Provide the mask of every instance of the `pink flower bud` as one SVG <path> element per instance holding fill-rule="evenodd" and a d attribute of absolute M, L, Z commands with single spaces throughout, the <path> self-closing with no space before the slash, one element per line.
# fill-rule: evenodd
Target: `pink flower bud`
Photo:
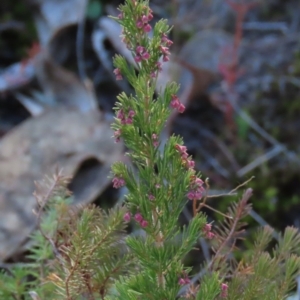
<path fill-rule="evenodd" d="M 150 194 L 149 193 L 148 197 L 150 201 L 156 200 L 155 199 L 154 195 Z"/>
<path fill-rule="evenodd" d="M 195 193 L 195 199 L 199 200 L 203 197 L 204 189 L 199 190 L 197 189 Z"/>
<path fill-rule="evenodd" d="M 117 129 L 114 133 L 114 136 L 116 140 L 115 141 L 116 143 L 120 141 L 121 131 L 119 128 L 118 131 Z"/>
<path fill-rule="evenodd" d="M 131 214 L 128 212 L 125 213 L 123 218 L 125 222 L 129 222 L 131 219 Z"/>
<path fill-rule="evenodd" d="M 170 104 L 172 108 L 178 108 L 180 104 L 180 102 L 177 96 L 176 95 L 172 95 L 172 99 Z"/>
<path fill-rule="evenodd" d="M 130 109 L 128 113 L 128 116 L 131 118 L 135 116 L 135 111 L 131 109 Z"/>
<path fill-rule="evenodd" d="M 137 46 L 136 49 L 136 53 L 138 54 L 142 54 L 145 50 L 146 49 L 142 46 Z"/>
<path fill-rule="evenodd" d="M 160 62 L 157 62 L 156 65 L 158 71 L 162 71 L 161 64 Z"/>
<path fill-rule="evenodd" d="M 143 28 L 144 25 L 141 19 L 138 19 L 136 23 L 137 28 Z"/>
<path fill-rule="evenodd" d="M 125 120 L 125 124 L 130 125 L 133 123 L 133 119 L 129 117 Z"/>
<path fill-rule="evenodd" d="M 226 298 L 228 294 L 228 285 L 224 283 L 222 283 L 221 286 L 221 296 L 222 298 Z"/>
<path fill-rule="evenodd" d="M 171 53 L 167 50 L 169 50 L 168 47 L 159 46 L 161 47 L 159 47 L 160 49 L 162 54 L 164 55 L 168 55 Z"/>
<path fill-rule="evenodd" d="M 142 215 L 140 213 L 136 213 L 134 217 L 135 220 L 140 223 L 143 219 Z"/>
<path fill-rule="evenodd" d="M 143 23 L 147 23 L 148 21 L 148 17 L 145 15 L 142 16 L 142 21 Z"/>
<path fill-rule="evenodd" d="M 185 106 L 181 103 L 180 103 L 178 108 L 178 112 L 181 113 L 183 113 L 185 110 Z"/>
<path fill-rule="evenodd" d="M 213 239 L 215 235 L 213 232 L 207 232 L 206 235 L 207 239 Z"/>
<path fill-rule="evenodd" d="M 122 80 L 123 78 L 121 74 L 121 72 L 119 68 L 116 68 L 113 72 L 116 76 L 116 80 Z"/>
<path fill-rule="evenodd" d="M 122 109 L 120 109 L 117 113 L 117 118 L 121 120 L 124 119 L 124 113 Z"/>
<path fill-rule="evenodd" d="M 195 162 L 191 160 L 188 160 L 187 162 L 188 168 L 192 168 L 191 169 L 195 167 Z"/>
<path fill-rule="evenodd" d="M 140 55 L 136 55 L 138 56 L 135 56 L 134 60 L 136 61 L 134 62 L 140 63 L 142 61 L 142 57 Z"/>
<path fill-rule="evenodd" d="M 195 180 L 195 184 L 198 186 L 202 186 L 204 184 L 203 180 L 197 177 Z"/>
<path fill-rule="evenodd" d="M 152 29 L 151 25 L 147 24 L 146 25 L 145 24 L 143 28 L 144 32 L 149 33 L 151 30 Z"/>
<path fill-rule="evenodd" d="M 182 154 L 185 153 L 187 150 L 186 146 L 181 146 L 183 145 L 176 144 L 175 147 L 175 149 L 179 151 L 181 155 Z"/>
<path fill-rule="evenodd" d="M 169 61 L 169 57 L 166 55 L 164 55 L 163 58 L 163 62 L 168 62 Z"/>
<path fill-rule="evenodd" d="M 150 54 L 147 52 L 146 52 L 142 54 L 142 59 L 144 60 L 148 60 L 150 58 Z"/>
<path fill-rule="evenodd" d="M 147 17 L 147 21 L 149 22 L 153 19 L 153 15 L 150 11 Z"/>
<path fill-rule="evenodd" d="M 191 282 L 189 278 L 187 276 L 185 279 L 185 284 L 189 284 Z"/>
<path fill-rule="evenodd" d="M 210 232 L 212 227 L 211 224 L 208 223 L 207 225 L 206 223 L 203 229 L 205 232 Z"/>
<path fill-rule="evenodd" d="M 166 34 L 163 34 L 161 40 L 161 42 L 166 44 L 168 47 L 172 45 L 174 43 L 172 41 L 167 38 Z"/>
<path fill-rule="evenodd" d="M 141 227 L 144 228 L 148 226 L 148 222 L 146 220 L 142 220 L 140 223 Z"/>
<path fill-rule="evenodd" d="M 115 177 L 114 177 L 112 181 L 113 183 L 113 187 L 115 188 L 119 188 L 125 185 L 125 180 L 123 178 Z"/>
<path fill-rule="evenodd" d="M 189 191 L 187 195 L 187 197 L 189 200 L 193 200 L 196 199 L 194 191 Z"/>
<path fill-rule="evenodd" d="M 187 152 L 183 152 L 182 154 L 181 152 L 181 158 L 183 162 L 183 163 L 185 166 L 189 166 L 188 153 Z"/>
<path fill-rule="evenodd" d="M 186 283 L 186 282 L 184 278 L 180 278 L 178 282 L 179 285 L 185 285 Z"/>

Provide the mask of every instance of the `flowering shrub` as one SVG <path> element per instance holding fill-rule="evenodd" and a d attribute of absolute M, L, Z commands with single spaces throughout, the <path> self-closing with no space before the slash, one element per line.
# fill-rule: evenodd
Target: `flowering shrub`
<path fill-rule="evenodd" d="M 115 187 L 118 187 L 119 178 L 123 178 L 128 189 L 127 204 L 128 211 L 124 216 L 124 220 L 128 222 L 132 216 L 135 223 L 146 231 L 147 235 L 144 240 L 136 237 L 129 237 L 125 240 L 131 251 L 139 261 L 140 270 L 139 274 L 130 276 L 116 285 L 121 299 L 138 299 L 141 294 L 145 300 L 152 297 L 156 299 L 175 299 L 182 286 L 189 283 L 189 270 L 183 266 L 182 260 L 187 253 L 191 251 L 198 239 L 202 236 L 212 237 L 214 233 L 204 229 L 206 225 L 206 218 L 201 214 L 196 214 L 181 236 L 177 221 L 179 216 L 187 200 L 198 201 L 205 195 L 204 183 L 194 169 L 195 163 L 188 154 L 186 148 L 179 137 L 171 137 L 164 146 L 163 154 L 161 153 L 159 136 L 172 109 L 177 109 L 181 114 L 186 109 L 177 96 L 178 85 L 174 83 L 168 84 L 163 93 L 155 96 L 155 87 L 158 74 L 161 70 L 163 63 L 169 60 L 171 42 L 168 38 L 169 27 L 165 19 L 160 21 L 153 28 L 153 38 L 149 38 L 148 33 L 151 29 L 149 22 L 153 17 L 152 12 L 147 2 L 137 1 L 127 1 L 125 5 L 120 7 L 121 12 L 117 20 L 123 27 L 123 40 L 127 47 L 132 53 L 137 64 L 138 73 L 120 56 L 116 56 L 114 60 L 116 68 L 114 72 L 117 80 L 126 77 L 135 90 L 136 96 L 122 94 L 118 97 L 119 101 L 116 105 L 116 119 L 113 126 L 118 142 L 122 137 L 129 150 L 128 154 L 139 171 L 137 176 L 122 163 L 116 162 L 112 168 L 114 175 L 113 182 Z M 175 239 L 182 239 L 182 243 L 174 244 Z M 220 285 L 215 288 L 222 292 L 220 279 Z"/>
<path fill-rule="evenodd" d="M 295 279 L 300 269 L 300 236 L 296 229 L 290 227 L 279 237 L 278 242 L 271 254 L 265 251 L 272 239 L 272 230 L 267 227 L 259 230 L 252 248 L 248 249 L 240 261 L 236 261 L 233 254 L 237 240 L 241 239 L 245 224 L 243 220 L 251 208 L 248 202 L 253 190 L 247 189 L 240 200 L 229 208 L 222 223 L 213 227 L 201 211 L 201 207 L 206 207 L 208 182 L 201 179 L 200 173 L 195 170 L 195 164 L 180 137 L 172 136 L 161 146 L 160 134 L 173 108 L 183 113 L 185 108 L 177 96 L 178 85 L 170 82 L 162 93 L 155 94 L 156 80 L 164 62 L 169 60 L 171 42 L 168 37 L 170 29 L 165 19 L 155 23 L 152 39 L 148 34 L 152 29 L 149 23 L 154 17 L 147 1 L 128 0 L 120 8 L 120 14 L 116 19 L 123 28 L 123 41 L 134 57 L 136 69 L 120 56 L 114 58 L 116 80 L 127 78 L 135 91 L 135 95 L 120 94 L 115 108 L 116 116 L 113 126 L 116 143 L 123 140 L 129 150 L 127 154 L 132 160 L 134 168 L 130 168 L 120 161 L 112 166 L 112 185 L 117 189 L 126 186 L 128 190 L 125 206 L 106 213 L 94 206 L 82 208 L 68 206 L 66 190 L 67 180 L 58 173 L 36 196 L 39 207 L 37 217 L 39 230 L 35 232 L 26 268 L 18 265 L 4 269 L 0 274 L 0 299 L 57 299 L 104 299 L 141 300 L 162 299 L 166 300 L 183 299 L 211 300 L 216 299 L 244 300 L 265 299 L 285 299 L 295 284 Z M 200 275 L 191 276 L 192 269 L 184 266 L 183 259 L 195 246 L 201 237 L 212 243 L 213 256 L 205 265 Z M 188 225 L 180 228 L 178 224 L 178 218 L 188 201 L 192 202 L 193 216 Z M 122 232 L 129 221 L 145 233 L 139 236 L 130 235 L 126 237 Z"/>

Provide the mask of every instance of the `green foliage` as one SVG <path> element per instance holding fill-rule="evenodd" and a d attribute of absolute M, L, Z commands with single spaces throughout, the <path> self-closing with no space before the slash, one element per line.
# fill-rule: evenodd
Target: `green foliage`
<path fill-rule="evenodd" d="M 219 277 L 217 272 L 210 274 L 205 274 L 201 280 L 201 285 L 200 285 L 196 295 L 196 300 L 200 300 L 204 299 L 208 300 L 212 300 L 216 299 L 220 292 L 220 288 Z"/>
<path fill-rule="evenodd" d="M 26 299 L 31 299 L 28 292 L 32 290 L 42 299 L 81 299 L 86 294 L 96 299 L 111 292 L 110 288 L 119 275 L 129 271 L 134 260 L 128 252 L 124 242 L 124 223 L 123 219 L 124 209 L 119 207 L 107 212 L 95 206 L 82 207 L 70 206 L 71 201 L 66 190 L 68 180 L 59 173 L 52 178 L 47 178 L 37 186 L 35 195 L 40 208 L 36 213 L 39 221 L 39 229 L 32 234 L 32 241 L 30 252 L 26 257 L 27 263 L 13 265 L 0 273 L 0 293 L 1 299 L 21 299 L 24 295 Z"/>
<path fill-rule="evenodd" d="M 65 223 L 61 236 L 56 243 L 60 244 L 59 249 L 58 263 L 56 266 L 56 275 L 49 278 L 56 285 L 58 294 L 65 299 L 80 299 L 81 295 L 87 294 L 94 295 L 106 295 L 110 287 L 116 278 L 126 270 L 129 270 L 133 259 L 127 252 L 122 238 L 122 233 L 124 229 L 124 225 L 123 218 L 124 210 L 119 208 L 114 209 L 108 213 L 103 212 L 100 208 L 92 206 L 83 209 L 80 213 L 80 218 L 77 217 L 78 211 L 68 210 L 63 219 Z M 68 232 L 65 228 L 68 227 Z"/>
<path fill-rule="evenodd" d="M 164 90 L 156 93 L 155 89 L 160 66 L 159 59 L 168 60 L 170 41 L 166 37 L 170 29 L 164 19 L 155 25 L 152 39 L 148 35 L 152 14 L 148 1 L 127 0 L 120 8 L 121 14 L 116 20 L 123 26 L 124 41 L 135 59 L 138 72 L 120 56 L 116 56 L 114 61 L 117 80 L 125 75 L 135 91 L 135 95 L 120 94 L 116 106 L 116 118 L 113 126 L 117 140 L 123 138 L 129 150 L 127 154 L 131 159 L 133 168 L 117 161 L 112 167 L 114 188 L 126 185 L 129 192 L 126 197 L 126 205 L 107 212 L 95 206 L 81 207 L 71 205 L 71 199 L 67 189 L 69 180 L 58 172 L 37 185 L 35 195 L 37 202 L 36 217 L 38 230 L 33 233 L 30 251 L 25 263 L 3 266 L 0 275 L 0 299 L 43 299 L 140 300 L 209 299 L 251 300 L 286 299 L 295 285 L 295 278 L 300 273 L 300 233 L 294 228 L 287 228 L 271 252 L 267 251 L 273 241 L 272 230 L 268 227 L 258 230 L 253 244 L 239 260 L 233 255 L 237 245 L 245 236 L 245 218 L 251 208 L 249 200 L 253 190 L 247 189 L 239 201 L 230 206 L 221 223 L 213 229 L 200 209 L 207 206 L 204 183 L 194 168 L 194 163 L 187 153 L 181 138 L 173 136 L 161 145 L 159 138 L 172 107 L 181 112 L 185 109 L 177 97 L 178 85 L 170 82 Z M 213 257 L 204 267 L 198 279 L 191 283 L 189 276 L 192 270 L 184 266 L 183 259 L 195 246 L 200 238 L 212 239 Z M 193 216 L 188 224 L 180 228 L 178 220 L 189 198 L 192 203 Z M 125 222 L 129 222 L 133 216 L 134 228 L 139 228 L 142 234 L 124 236 Z M 272 190 L 268 193 L 272 195 L 277 192 Z"/>
<path fill-rule="evenodd" d="M 167 56 L 170 42 L 166 37 L 170 29 L 165 19 L 156 23 L 153 32 L 153 38 L 148 38 L 148 30 L 144 30 L 152 14 L 147 1 L 126 1 L 125 5 L 120 6 L 121 16 L 116 20 L 123 26 L 124 40 L 132 52 L 137 64 L 138 74 L 133 67 L 129 67 L 125 59 L 119 56 L 115 56 L 116 73 L 126 77 L 134 89 L 136 94 L 128 96 L 123 93 L 118 97 L 118 101 L 115 108 L 117 117 L 113 127 L 122 138 L 130 151 L 128 154 L 139 173 L 136 174 L 122 163 L 117 163 L 112 166 L 115 181 L 124 180 L 129 191 L 127 198 L 127 205 L 129 212 L 146 233 L 146 237 L 142 239 L 137 237 L 128 237 L 126 241 L 129 248 L 139 262 L 140 271 L 138 275 L 134 273 L 116 285 L 120 299 L 140 299 L 141 294 L 146 299 L 175 299 L 181 287 L 179 283 L 181 277 L 186 277 L 188 273 L 182 262 L 186 254 L 191 251 L 202 234 L 202 229 L 206 223 L 206 217 L 201 214 L 197 214 L 181 234 L 177 222 L 187 200 L 186 195 L 189 190 L 192 180 L 196 179 L 198 175 L 193 168 L 186 167 L 190 158 L 182 158 L 180 152 L 182 141 L 179 137 L 172 136 L 163 146 L 159 147 L 159 137 L 171 112 L 170 106 L 179 88 L 176 83 L 168 83 L 163 92 L 155 96 L 156 81 L 160 67 L 159 62 L 161 56 Z M 173 243 L 180 235 L 181 243 Z M 128 122 L 129 115 L 134 116 Z M 146 53 L 145 57 L 141 55 Z"/>
<path fill-rule="evenodd" d="M 258 229 L 253 249 L 243 256 L 243 260 L 233 274 L 228 295 L 229 299 L 239 299 L 243 300 L 262 299 L 286 299 L 291 291 L 295 286 L 295 277 L 300 274 L 300 259 L 299 255 L 300 237 L 298 230 L 289 226 L 279 239 L 278 243 L 274 248 L 271 254 L 265 251 L 272 238 L 272 229 L 268 227 Z"/>
<path fill-rule="evenodd" d="M 15 266 L 12 270 L 6 269 L 8 270 L 2 270 L 0 273 L 0 295 L 1 299 L 13 300 L 14 299 L 20 299 L 25 295 L 28 288 L 29 288 L 30 284 L 28 281 L 28 276 L 33 275 L 33 273 L 28 267 L 28 269 L 23 266 L 24 265 L 18 265 L 20 266 Z"/>

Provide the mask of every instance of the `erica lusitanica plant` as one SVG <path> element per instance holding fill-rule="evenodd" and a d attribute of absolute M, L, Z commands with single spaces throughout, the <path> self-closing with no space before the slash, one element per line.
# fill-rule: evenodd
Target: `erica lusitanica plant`
<path fill-rule="evenodd" d="M 190 269 L 184 267 L 182 260 L 187 253 L 191 251 L 200 237 L 212 238 L 211 224 L 207 224 L 206 217 L 198 210 L 205 194 L 204 182 L 194 168 L 195 164 L 179 136 L 172 136 L 161 146 L 160 135 L 173 108 L 182 114 L 186 110 L 177 95 L 179 87 L 177 83 L 170 83 L 160 92 L 156 92 L 156 84 L 159 72 L 161 72 L 163 64 L 169 60 L 171 41 L 168 37 L 170 30 L 166 20 L 159 20 L 152 29 L 150 23 L 153 17 L 148 1 L 127 0 L 124 5 L 119 6 L 120 13 L 116 19 L 122 27 L 122 40 L 133 55 L 136 65 L 131 67 L 122 56 L 117 55 L 114 60 L 116 80 L 123 80 L 125 76 L 134 89 L 135 95 L 119 94 L 115 109 L 116 117 L 113 126 L 116 142 L 122 139 L 129 150 L 127 155 L 131 158 L 134 168 L 130 168 L 121 162 L 115 163 L 112 168 L 113 176 L 113 187 L 118 188 L 126 185 L 129 192 L 125 199 L 128 210 L 124 216 L 124 220 L 134 222 L 146 232 L 144 238 L 131 236 L 127 238 L 127 244 L 139 262 L 137 268 L 136 273 L 124 278 L 116 285 L 120 299 L 175 299 L 183 285 L 190 284 L 189 273 Z M 210 289 L 203 287 L 201 295 L 207 299 L 215 299 L 215 297 L 226 297 L 227 286 L 217 275 L 210 279 Z M 187 202 L 192 200 L 194 215 L 188 226 L 181 229 L 178 224 L 178 218 Z"/>

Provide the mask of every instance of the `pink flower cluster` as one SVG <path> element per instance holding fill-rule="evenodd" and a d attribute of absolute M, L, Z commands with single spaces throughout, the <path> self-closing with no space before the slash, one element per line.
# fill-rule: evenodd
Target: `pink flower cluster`
<path fill-rule="evenodd" d="M 144 228 L 148 226 L 148 222 L 147 221 L 143 219 L 142 215 L 140 213 L 136 213 L 134 217 L 135 220 L 139 223 L 142 228 Z"/>
<path fill-rule="evenodd" d="M 152 135 L 152 139 L 153 145 L 154 147 L 158 147 L 159 143 L 158 141 L 158 137 L 154 132 Z"/>
<path fill-rule="evenodd" d="M 124 16 L 123 12 L 122 12 L 118 14 L 118 17 L 121 21 L 124 17 Z"/>
<path fill-rule="evenodd" d="M 135 114 L 134 110 L 130 109 L 127 115 L 127 117 L 125 114 L 123 110 L 124 109 L 120 109 L 117 114 L 117 118 L 120 120 L 122 125 L 126 125 L 125 124 L 129 125 L 133 123 L 133 118 Z M 116 143 L 120 141 L 121 131 L 121 129 L 119 129 L 114 132 L 115 141 Z"/>
<path fill-rule="evenodd" d="M 223 298 L 227 298 L 228 292 L 228 285 L 224 283 L 222 283 L 221 286 L 221 297 Z"/>
<path fill-rule="evenodd" d="M 203 229 L 204 232 L 207 239 L 211 239 L 216 235 L 212 232 L 211 231 L 212 227 L 211 224 L 206 224 Z"/>
<path fill-rule="evenodd" d="M 182 162 L 188 169 L 196 167 L 195 166 L 195 162 L 188 157 L 187 148 L 184 146 L 182 146 L 178 144 L 176 145 L 175 146 L 176 150 L 178 150 L 181 156 Z"/>
<path fill-rule="evenodd" d="M 202 198 L 205 191 L 205 190 L 203 186 L 204 183 L 203 180 L 200 179 L 193 175 L 191 179 L 190 189 L 187 195 L 188 199 L 193 200 L 199 200 Z"/>
<path fill-rule="evenodd" d="M 162 35 L 161 42 L 162 44 L 168 47 L 170 47 L 173 43 L 171 40 L 170 41 L 164 32 Z"/>
<path fill-rule="evenodd" d="M 150 11 L 148 13 L 143 15 L 137 19 L 136 24 L 137 28 L 141 29 L 145 32 L 147 33 L 151 31 L 152 28 L 150 24 L 148 24 L 153 18 L 152 10 L 148 10 Z"/>
<path fill-rule="evenodd" d="M 161 64 L 162 66 L 161 62 L 157 62 L 156 64 L 156 68 L 158 72 L 161 72 L 162 70 Z"/>
<path fill-rule="evenodd" d="M 163 61 L 165 62 L 169 61 L 169 54 L 170 56 L 169 48 L 173 43 L 172 41 L 167 38 L 166 34 L 163 33 L 161 39 L 161 44 L 159 48 L 160 48 L 160 51 L 163 56 Z"/>
<path fill-rule="evenodd" d="M 185 272 L 183 272 L 182 277 L 179 278 L 178 283 L 179 285 L 183 285 L 182 286 L 190 283 L 190 280 Z"/>
<path fill-rule="evenodd" d="M 163 56 L 163 62 L 165 62 L 169 61 L 169 56 L 170 54 L 169 49 L 168 47 L 160 46 L 159 49 L 160 47 L 160 51 Z"/>
<path fill-rule="evenodd" d="M 121 72 L 119 68 L 116 68 L 116 70 L 115 68 L 113 72 L 116 76 L 116 80 L 122 80 L 123 78 Z"/>
<path fill-rule="evenodd" d="M 117 143 L 120 141 L 121 131 L 119 128 L 118 131 L 117 129 L 114 133 L 115 141 Z"/>
<path fill-rule="evenodd" d="M 123 217 L 123 218 L 125 222 L 129 222 L 131 220 L 131 216 L 130 212 L 126 212 Z"/>
<path fill-rule="evenodd" d="M 117 118 L 120 119 L 122 125 L 128 124 L 132 124 L 133 122 L 133 118 L 135 114 L 134 110 L 130 109 L 126 117 L 125 114 L 122 108 L 121 110 L 119 110 L 117 114 Z"/>
<path fill-rule="evenodd" d="M 135 62 L 139 63 L 143 60 L 148 60 L 150 58 L 150 54 L 147 51 L 145 47 L 141 46 L 137 46 L 136 49 L 136 54 L 135 59 L 134 57 Z"/>
<path fill-rule="evenodd" d="M 154 201 L 155 200 L 155 196 L 153 194 L 149 194 L 148 197 L 148 198 L 150 201 Z"/>
<path fill-rule="evenodd" d="M 135 220 L 139 223 L 142 228 L 144 228 L 148 226 L 148 222 L 147 221 L 143 219 L 142 215 L 140 213 L 136 213 L 134 217 Z M 131 214 L 130 212 L 126 212 L 123 217 L 123 218 L 125 222 L 129 222 L 131 219 Z"/>
<path fill-rule="evenodd" d="M 183 113 L 185 110 L 185 106 L 180 102 L 178 97 L 176 95 L 172 95 L 171 106 L 172 108 L 176 108 L 177 109 L 179 113 Z"/>
<path fill-rule="evenodd" d="M 165 62 L 169 61 L 169 54 L 170 56 L 169 48 L 167 48 L 173 44 L 173 42 L 172 41 L 168 39 L 165 33 L 163 33 L 161 39 L 161 44 L 159 47 L 160 52 L 163 56 L 163 61 Z M 150 74 L 152 78 L 155 78 L 157 75 L 157 73 L 162 71 L 161 62 L 158 61 L 157 63 L 156 61 L 156 65 L 154 69 Z M 183 107 L 179 108 L 182 110 L 183 109 L 184 111 L 184 107 L 182 108 Z"/>
<path fill-rule="evenodd" d="M 117 188 L 116 189 L 121 187 L 125 185 L 125 180 L 121 177 L 116 177 L 118 176 L 114 177 L 112 181 L 113 185 L 113 188 Z"/>

